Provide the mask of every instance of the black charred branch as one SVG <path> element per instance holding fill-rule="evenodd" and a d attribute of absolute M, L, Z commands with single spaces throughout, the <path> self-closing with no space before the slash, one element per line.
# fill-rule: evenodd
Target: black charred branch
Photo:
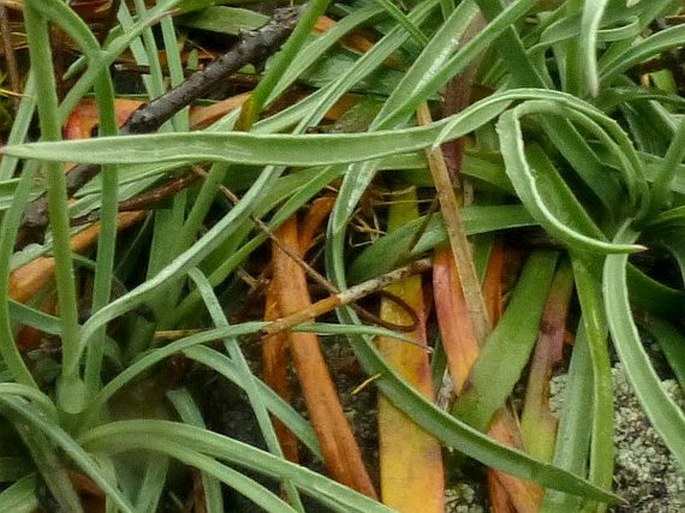
<path fill-rule="evenodd" d="M 302 7 L 277 9 L 272 20 L 266 26 L 254 31 L 246 31 L 240 34 L 238 42 L 227 52 L 203 69 L 194 73 L 172 90 L 142 106 L 134 112 L 120 130 L 120 134 L 142 134 L 154 132 L 181 110 L 196 100 L 207 95 L 230 76 L 248 64 L 259 65 L 278 50 L 288 37 L 296 25 Z M 44 195 L 29 203 L 20 226 L 15 244 L 15 250 L 19 250 L 32 242 L 43 243 L 45 229 L 48 223 L 47 200 Z M 71 196 L 100 172 L 100 166 L 89 164 L 79 164 L 67 174 L 67 192 Z"/>

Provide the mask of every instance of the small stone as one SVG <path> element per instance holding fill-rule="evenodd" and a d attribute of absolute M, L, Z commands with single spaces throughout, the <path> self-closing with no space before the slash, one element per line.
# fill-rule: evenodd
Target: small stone
<path fill-rule="evenodd" d="M 484 513 L 484 507 L 476 503 L 477 499 L 476 491 L 473 487 L 466 483 L 457 483 L 446 490 L 445 495 L 446 513 Z"/>

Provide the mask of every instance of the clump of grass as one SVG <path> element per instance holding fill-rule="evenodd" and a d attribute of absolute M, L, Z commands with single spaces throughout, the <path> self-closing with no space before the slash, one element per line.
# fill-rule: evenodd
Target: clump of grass
<path fill-rule="evenodd" d="M 437 407 L 390 367 L 373 344 L 373 336 L 403 337 L 391 330 L 364 324 L 350 306 L 339 307 L 336 324 L 304 323 L 294 329 L 346 336 L 362 368 L 386 398 L 442 444 L 508 474 L 537 483 L 546 490 L 540 511 L 602 511 L 618 498 L 611 493 L 613 471 L 611 343 L 644 412 L 679 465 L 685 465 L 685 415 L 663 388 L 637 328 L 650 330 L 681 386 L 685 359 L 682 348 L 683 283 L 660 282 L 632 255 L 655 246 L 671 253 L 681 276 L 685 259 L 682 160 L 685 153 L 682 101 L 674 88 L 679 75 L 668 66 L 685 39 L 676 1 L 643 2 L 519 2 L 424 0 L 406 3 L 406 12 L 387 2 L 338 5 L 316 0 L 305 5 L 299 22 L 279 53 L 271 57 L 249 101 L 202 130 L 192 131 L 185 107 L 155 134 L 118 136 L 110 65 L 127 49 L 148 72 L 143 83 L 151 100 L 167 91 L 158 45 L 163 45 L 172 86 L 185 80 L 173 8 L 201 10 L 211 4 L 164 0 L 150 7 L 136 0 L 134 14 L 123 1 L 118 13 L 118 24 L 102 44 L 82 19 L 60 0 L 24 0 L 24 16 L 32 67 L 0 167 L 0 353 L 2 357 L 0 403 L 8 427 L 0 436 L 23 441 L 0 455 L 0 474 L 9 485 L 0 494 L 0 510 L 31 511 L 38 505 L 33 489 L 42 480 L 56 502 L 67 511 L 84 511 L 76 474 L 87 477 L 110 511 L 151 511 L 174 494 L 172 459 L 200 471 L 201 489 L 196 496 L 211 513 L 225 511 L 220 486 L 229 485 L 267 511 L 304 511 L 301 492 L 334 511 L 390 512 L 391 508 L 283 458 L 272 416 L 277 418 L 317 457 L 321 451 L 312 425 L 252 372 L 238 341 L 259 335 L 267 323 L 245 317 L 231 324 L 225 312 L 237 306 L 241 267 L 250 268 L 269 234 L 329 187 L 336 188 L 336 201 L 327 226 L 322 268 L 332 290 L 345 291 L 355 278 L 368 281 L 453 239 L 456 229 L 473 237 L 473 263 L 466 245 L 453 246 L 459 272 L 485 270 L 496 233 L 524 226 L 539 226 L 556 251 L 534 251 L 515 290 L 532 295 L 548 290 L 558 262 L 570 262 L 579 308 L 566 400 L 551 462 L 495 442 L 483 433 L 520 379 L 534 346 L 545 298 L 536 297 L 531 310 L 519 292 L 497 329 L 480 328 L 482 349 L 473 374 L 482 383 L 457 400 L 454 416 Z M 435 193 L 425 153 L 459 138 L 467 147 L 454 163 L 475 195 L 459 216 L 429 212 L 358 250 L 347 244 L 351 225 L 375 181 L 417 186 L 423 196 Z M 209 430 L 193 395 L 169 383 L 160 393 L 144 394 L 159 376 L 159 365 L 175 355 L 208 368 L 245 390 L 267 449 L 260 450 Z M 177 170 L 201 164 L 207 168 L 201 184 L 173 195 L 167 208 L 152 210 L 124 243 L 117 233 L 118 204 Z M 14 301 L 12 272 L 44 253 L 54 258 L 54 281 L 24 304 Z M 76 80 L 61 101 L 57 97 L 50 41 L 51 24 L 66 32 L 83 54 L 66 74 Z M 50 233 L 45 243 L 13 252 L 28 200 L 46 190 Z M 80 100 L 92 93 L 100 110 L 100 137 L 63 142 L 61 128 Z M 376 109 L 345 133 L 311 133 L 335 107 L 361 96 L 374 100 Z M 86 258 L 72 253 L 70 218 L 98 210 L 100 223 L 96 255 Z M 415 112 L 427 104 L 437 113 L 453 78 L 461 76 L 470 97 L 463 109 L 417 127 Z M 51 368 L 52 376 L 41 372 L 22 345 L 22 326 L 59 338 L 59 359 L 37 349 L 32 356 Z M 63 162 L 101 164 L 100 176 L 68 202 Z M 363 26 L 379 38 L 362 52 L 349 50 L 350 34 Z M 282 482 L 282 498 L 233 466 L 259 472 Z M 76 289 L 75 275 L 93 277 L 87 315 Z M 310 36 L 318 18 L 328 11 L 340 20 L 319 37 Z M 306 94 L 282 106 L 277 100 L 296 83 L 307 86 Z M 215 205 L 223 186 L 241 194 L 234 206 Z M 29 143 L 27 131 L 35 112 L 39 119 L 41 140 Z M 512 349 L 504 327 L 525 324 Z M 462 291 L 472 313 L 479 293 L 474 286 Z M 141 414 L 127 398 L 137 393 L 149 401 Z M 172 343 L 160 343 L 161 332 L 181 334 Z M 45 299 L 54 294 L 59 308 L 50 310 Z M 469 322 L 488 326 L 477 313 Z"/>

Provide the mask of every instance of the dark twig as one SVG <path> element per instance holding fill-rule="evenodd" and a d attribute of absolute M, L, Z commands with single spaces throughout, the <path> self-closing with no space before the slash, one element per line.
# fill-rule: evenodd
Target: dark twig
<path fill-rule="evenodd" d="M 253 88 L 258 84 L 259 77 L 250 73 L 244 73 L 236 72 L 226 77 L 223 83 L 228 83 L 232 86 L 245 87 L 249 87 Z M 140 75 L 150 74 L 150 66 L 125 63 L 118 63 L 113 66 L 114 71 L 118 72 L 129 73 Z M 194 69 L 183 69 L 184 78 L 188 78 L 198 71 Z M 167 66 L 163 66 L 163 72 L 168 75 L 169 73 Z"/>
<path fill-rule="evenodd" d="M 189 172 L 185 172 L 179 176 L 170 179 L 156 187 L 145 191 L 129 199 L 119 203 L 118 212 L 126 212 L 148 210 L 152 208 L 185 189 L 197 181 L 199 177 Z M 100 219 L 100 209 L 89 212 L 89 213 L 82 216 L 72 219 L 72 225 L 77 225 L 90 223 Z"/>
<path fill-rule="evenodd" d="M 154 132 L 178 112 L 196 100 L 208 94 L 229 76 L 248 64 L 260 64 L 279 49 L 295 27 L 302 7 L 277 9 L 271 22 L 257 31 L 246 31 L 241 34 L 238 42 L 226 53 L 210 64 L 204 69 L 196 72 L 174 89 L 142 106 L 131 115 L 120 131 L 123 134 L 140 134 Z M 14 249 L 20 249 L 32 242 L 42 242 L 48 220 L 46 211 L 47 203 L 44 195 L 29 204 L 21 224 Z M 72 169 L 67 175 L 67 192 L 71 196 L 79 189 L 99 173 L 99 165 L 81 164 Z"/>
<path fill-rule="evenodd" d="M 300 10 L 295 8 L 287 8 L 277 10 L 272 21 L 264 27 L 256 31 L 247 31 L 242 33 L 239 42 L 228 52 L 220 57 L 202 70 L 195 73 L 177 87 L 166 94 L 153 100 L 133 113 L 123 128 L 122 133 L 134 134 L 149 133 L 156 130 L 176 113 L 197 99 L 208 94 L 228 76 L 249 63 L 261 63 L 285 41 L 295 26 Z"/>

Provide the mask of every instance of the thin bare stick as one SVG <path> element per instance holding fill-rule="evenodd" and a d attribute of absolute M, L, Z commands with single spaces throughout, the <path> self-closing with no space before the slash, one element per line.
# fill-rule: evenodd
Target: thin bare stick
<path fill-rule="evenodd" d="M 349 305 L 371 294 L 377 293 L 390 284 L 402 280 L 409 276 L 426 272 L 432 269 L 432 259 L 424 258 L 375 278 L 362 283 L 318 301 L 303 309 L 269 323 L 259 331 L 263 336 L 271 336 L 296 327 L 299 324 L 310 321 L 341 306 Z M 153 338 L 157 341 L 171 341 L 205 331 L 201 329 L 167 330 L 156 332 Z"/>
<path fill-rule="evenodd" d="M 334 286 L 322 275 L 307 263 L 302 256 L 283 245 L 279 238 L 277 238 L 269 226 L 256 216 L 250 215 L 250 218 L 255 224 L 272 242 L 276 246 L 301 267 L 305 273 L 334 297 L 335 295 L 339 294 L 339 290 Z M 385 321 L 358 305 L 354 304 L 350 305 L 362 318 L 374 324 L 398 331 L 413 331 L 416 327 L 418 320 L 415 313 L 402 299 L 386 293 L 385 295 L 406 311 L 413 320 L 412 324 L 405 326 L 391 324 Z M 233 204 L 237 204 L 240 198 L 223 185 L 218 188 Z M 204 170 L 194 165 L 193 172 L 202 177 L 206 178 L 207 174 Z"/>
<path fill-rule="evenodd" d="M 254 215 L 250 215 L 250 218 L 260 230 L 265 235 L 285 253 L 292 259 L 317 283 L 330 293 L 337 293 L 338 291 L 326 278 L 313 268 L 298 254 L 283 245 L 278 238 L 274 234 L 270 227 L 260 219 Z M 235 205 L 240 201 L 240 198 L 222 184 L 219 188 L 220 192 Z M 207 178 L 207 172 L 197 166 L 193 166 L 193 172 L 203 178 Z"/>
<path fill-rule="evenodd" d="M 491 326 L 470 249 L 463 220 L 453 188 L 452 182 L 440 148 L 431 151 L 427 149 L 427 156 L 441 207 L 450 245 L 454 258 L 475 333 L 479 344 L 483 343 L 491 330 Z M 431 116 L 425 101 L 416 112 L 419 124 L 426 125 L 432 122 Z"/>
<path fill-rule="evenodd" d="M 381 290 L 390 284 L 401 280 L 409 276 L 425 272 L 432 268 L 432 259 L 424 258 L 375 278 L 354 286 L 316 302 L 309 306 L 271 323 L 259 330 L 266 335 L 271 335 L 292 328 L 301 323 L 311 321 L 321 315 L 341 306 L 348 305 L 365 297 Z"/>

